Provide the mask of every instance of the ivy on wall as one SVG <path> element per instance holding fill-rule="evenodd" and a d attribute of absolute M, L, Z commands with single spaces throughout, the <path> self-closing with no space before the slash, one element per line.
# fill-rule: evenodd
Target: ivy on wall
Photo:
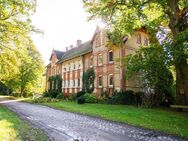
<path fill-rule="evenodd" d="M 90 93 L 92 93 L 94 89 L 94 83 L 95 77 L 95 73 L 93 68 L 92 68 L 88 69 L 88 70 L 84 72 L 83 77 L 83 85 L 84 83 L 83 87 L 85 91 L 85 92 Z"/>
<path fill-rule="evenodd" d="M 50 84 L 50 90 L 49 88 L 50 91 L 55 90 L 59 93 L 63 92 L 62 91 L 62 77 L 61 79 L 60 75 L 56 75 L 54 76 L 50 76 L 48 80 Z"/>

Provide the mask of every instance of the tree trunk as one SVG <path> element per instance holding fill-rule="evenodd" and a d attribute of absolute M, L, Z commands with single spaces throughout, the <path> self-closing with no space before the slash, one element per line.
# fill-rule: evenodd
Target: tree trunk
<path fill-rule="evenodd" d="M 188 105 L 188 64 L 182 64 L 184 63 L 176 65 L 176 90 L 177 100 L 177 104 L 184 105 Z"/>
<path fill-rule="evenodd" d="M 177 47 L 183 43 L 179 42 L 176 42 L 174 47 L 176 51 L 177 50 L 179 51 L 183 54 L 179 54 L 177 55 L 182 55 L 177 57 L 175 53 L 176 58 L 175 60 L 176 78 L 176 103 L 182 105 L 188 105 L 188 67 L 187 58 L 186 58 L 182 56 L 186 56 L 186 52 Z M 187 15 L 182 11 L 179 9 L 178 4 L 179 0 L 168 0 L 169 9 L 167 8 L 166 12 L 169 17 L 170 21 L 169 22 L 169 26 L 172 32 L 174 39 L 173 39 L 175 42 L 175 38 L 176 40 L 178 34 L 185 30 L 186 30 L 186 25 L 182 25 L 183 27 L 183 28 L 177 25 L 181 22 L 183 21 L 180 20 L 186 20 L 185 16 Z M 186 6 L 184 9 L 185 12 L 188 8 Z M 182 22 L 184 23 L 188 23 L 185 21 Z"/>

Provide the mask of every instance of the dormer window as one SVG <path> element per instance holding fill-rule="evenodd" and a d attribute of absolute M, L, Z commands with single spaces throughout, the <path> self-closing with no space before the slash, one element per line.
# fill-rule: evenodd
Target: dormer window
<path fill-rule="evenodd" d="M 137 36 L 137 43 L 140 44 L 141 44 L 141 35 L 139 34 L 135 35 Z"/>

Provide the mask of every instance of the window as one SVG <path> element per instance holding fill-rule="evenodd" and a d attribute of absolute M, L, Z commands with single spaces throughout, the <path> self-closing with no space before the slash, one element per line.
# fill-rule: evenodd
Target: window
<path fill-rule="evenodd" d="M 113 76 L 111 73 L 109 76 L 109 86 L 113 86 L 114 83 Z"/>
<path fill-rule="evenodd" d="M 108 57 L 109 63 L 113 62 L 113 51 L 112 50 L 108 52 Z"/>
<path fill-rule="evenodd" d="M 73 65 L 74 71 L 76 69 L 76 65 L 74 63 Z"/>
<path fill-rule="evenodd" d="M 73 87 L 75 87 L 75 80 L 73 80 Z"/>
<path fill-rule="evenodd" d="M 68 64 L 68 69 L 70 72 L 70 64 Z"/>
<path fill-rule="evenodd" d="M 99 47 L 100 45 L 100 36 L 98 34 L 95 38 L 95 47 Z"/>
<path fill-rule="evenodd" d="M 93 67 L 93 56 L 90 57 L 89 66 L 92 67 Z"/>
<path fill-rule="evenodd" d="M 137 36 L 137 43 L 140 44 L 141 44 L 141 35 L 139 34 L 135 35 Z"/>
<path fill-rule="evenodd" d="M 102 54 L 99 54 L 98 57 L 98 65 L 102 65 L 103 63 L 103 58 Z"/>
<path fill-rule="evenodd" d="M 68 87 L 70 87 L 70 81 L 68 81 Z"/>
<path fill-rule="evenodd" d="M 80 85 L 80 79 L 78 79 L 78 88 Z"/>
<path fill-rule="evenodd" d="M 64 72 L 66 72 L 66 67 L 64 67 Z"/>
<path fill-rule="evenodd" d="M 145 36 L 144 38 L 144 45 L 147 46 L 148 46 L 148 40 Z"/>
<path fill-rule="evenodd" d="M 64 87 L 66 87 L 66 81 L 64 81 Z"/>
<path fill-rule="evenodd" d="M 102 76 L 99 76 L 98 79 L 98 86 L 102 86 Z"/>

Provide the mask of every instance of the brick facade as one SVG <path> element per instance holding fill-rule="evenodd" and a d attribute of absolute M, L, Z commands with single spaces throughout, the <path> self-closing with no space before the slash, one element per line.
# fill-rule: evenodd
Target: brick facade
<path fill-rule="evenodd" d="M 46 89 L 48 89 L 48 77 L 54 74 L 54 73 L 62 75 L 62 91 L 65 95 L 69 95 L 73 93 L 76 93 L 82 90 L 83 84 L 82 80 L 83 74 L 86 70 L 90 68 L 94 68 L 95 75 L 96 77 L 94 81 L 94 92 L 100 97 L 101 93 L 106 91 L 112 95 L 113 90 L 120 90 L 131 89 L 137 91 L 140 89 L 139 84 L 136 80 L 128 81 L 126 79 L 126 69 L 125 71 L 126 66 L 123 65 L 120 58 L 124 57 L 129 54 L 135 52 L 135 50 L 139 48 L 139 46 L 143 45 L 148 46 L 148 40 L 149 36 L 147 32 L 143 29 L 135 31 L 135 33 L 129 37 L 125 37 L 125 42 L 124 46 L 120 48 L 116 47 L 107 47 L 106 44 L 107 40 L 106 35 L 106 31 L 99 28 L 97 28 L 92 38 L 92 40 L 82 44 L 79 39 L 79 45 L 67 51 L 62 55 L 61 59 L 57 60 L 57 57 L 53 51 L 51 57 L 51 62 L 46 68 Z"/>

